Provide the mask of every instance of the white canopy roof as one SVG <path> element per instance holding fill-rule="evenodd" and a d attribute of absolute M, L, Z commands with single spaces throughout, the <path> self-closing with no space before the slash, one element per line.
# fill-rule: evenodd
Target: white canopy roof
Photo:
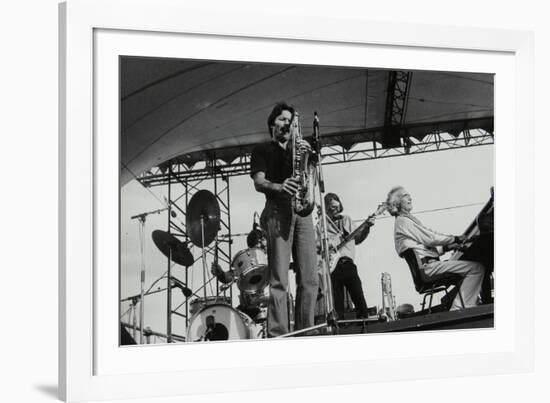
<path fill-rule="evenodd" d="M 295 106 L 299 112 L 304 133 L 310 133 L 314 110 L 319 113 L 322 136 L 334 143 L 346 146 L 359 142 L 375 139 L 383 143 L 388 133 L 383 130 L 385 122 L 389 71 L 360 68 L 346 68 L 269 64 L 138 58 L 126 57 L 121 59 L 121 184 L 146 170 L 173 158 L 187 156 L 182 159 L 191 165 L 205 157 L 205 151 L 218 150 L 217 156 L 229 162 L 240 155 L 244 147 L 269 139 L 266 120 L 274 104 L 283 100 Z M 493 76 L 489 74 L 414 71 L 411 77 L 400 133 L 420 138 L 436 129 L 457 133 L 466 128 L 482 128 L 492 132 L 493 122 Z"/>

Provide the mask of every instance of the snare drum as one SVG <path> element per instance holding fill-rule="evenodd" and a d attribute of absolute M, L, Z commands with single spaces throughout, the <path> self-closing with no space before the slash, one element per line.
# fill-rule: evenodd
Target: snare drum
<path fill-rule="evenodd" d="M 258 334 L 258 329 L 249 316 L 225 304 L 216 304 L 203 307 L 196 315 L 192 317 L 189 323 L 186 339 L 188 341 L 211 341 L 230 340 L 249 339 L 256 338 Z"/>
<path fill-rule="evenodd" d="M 231 298 L 226 296 L 209 296 L 205 298 L 199 297 L 192 300 L 189 305 L 190 306 L 189 311 L 190 315 L 194 315 L 202 309 L 207 306 L 218 304 L 231 305 Z"/>
<path fill-rule="evenodd" d="M 267 285 L 269 281 L 269 274 L 267 262 L 267 254 L 260 248 L 255 247 L 240 251 L 234 258 L 231 264 L 237 276 L 237 281 L 239 289 L 243 292 L 248 293 L 255 293 L 263 290 Z"/>

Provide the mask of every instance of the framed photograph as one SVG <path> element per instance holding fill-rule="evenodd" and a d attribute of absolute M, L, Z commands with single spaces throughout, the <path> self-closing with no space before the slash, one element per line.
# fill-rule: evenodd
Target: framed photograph
<path fill-rule="evenodd" d="M 195 10 L 173 2 L 73 1 L 60 5 L 60 161 L 61 216 L 60 289 L 60 394 L 66 401 L 179 395 L 274 388 L 310 386 L 526 371 L 533 367 L 533 217 L 527 208 L 533 200 L 532 35 L 524 32 L 409 25 L 363 21 L 294 17 L 288 12 L 273 25 L 275 15 Z"/>

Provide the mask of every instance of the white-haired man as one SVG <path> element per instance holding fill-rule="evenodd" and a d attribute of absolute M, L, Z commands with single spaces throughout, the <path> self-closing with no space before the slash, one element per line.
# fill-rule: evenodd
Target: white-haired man
<path fill-rule="evenodd" d="M 462 236 L 445 235 L 432 230 L 424 226 L 416 217 L 411 214 L 412 206 L 412 199 L 410 195 L 403 187 L 399 186 L 389 191 L 387 199 L 388 211 L 395 217 L 394 236 L 396 251 L 401 256 L 407 249 L 411 249 L 415 252 L 420 268 L 428 279 L 437 276 L 449 273 L 461 275 L 463 279 L 460 285 L 460 292 L 464 300 L 465 308 L 476 306 L 484 275 L 485 269 L 481 263 L 469 261 L 442 261 L 438 259 L 442 253 L 458 247 L 464 240 Z M 451 310 L 457 310 L 463 307 L 457 294 L 452 304 Z"/>

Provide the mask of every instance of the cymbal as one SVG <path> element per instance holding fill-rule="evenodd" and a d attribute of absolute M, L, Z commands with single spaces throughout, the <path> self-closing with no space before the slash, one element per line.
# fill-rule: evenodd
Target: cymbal
<path fill-rule="evenodd" d="M 192 243 L 200 248 L 208 246 L 215 238 L 220 226 L 220 209 L 219 204 L 215 196 L 207 190 L 201 190 L 193 195 L 187 207 L 186 216 L 186 231 Z M 201 217 L 204 224 L 204 239 L 203 241 L 201 226 Z"/>
<path fill-rule="evenodd" d="M 194 259 L 186 244 L 178 239 L 172 234 L 168 232 L 160 230 L 156 230 L 152 232 L 152 239 L 159 250 L 166 256 L 172 259 L 176 263 L 187 267 L 193 265 Z"/>

